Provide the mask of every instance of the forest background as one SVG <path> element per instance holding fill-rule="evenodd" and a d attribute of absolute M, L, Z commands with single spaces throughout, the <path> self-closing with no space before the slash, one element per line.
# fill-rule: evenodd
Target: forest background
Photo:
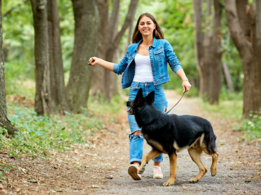
<path fill-rule="evenodd" d="M 102 129 L 103 122 L 100 116 L 103 112 L 112 113 L 117 113 L 124 103 L 121 96 L 128 94 L 128 90 L 121 90 L 120 77 L 101 68 L 88 66 L 88 59 L 92 56 L 97 56 L 112 62 L 119 63 L 125 54 L 127 46 L 131 43 L 131 36 L 138 17 L 141 13 L 148 12 L 153 14 L 164 32 L 165 38 L 170 42 L 192 85 L 191 90 L 185 96 L 201 97 L 202 108 L 220 113 L 220 117 L 228 117 L 237 120 L 236 130 L 242 130 L 246 132 L 244 139 L 260 138 L 261 134 L 261 122 L 260 113 L 261 97 L 260 93 L 261 65 L 260 55 L 261 26 L 260 21 L 261 5 L 260 0 L 252 1 L 184 0 L 153 0 L 149 1 L 141 0 L 99 0 L 95 1 L 65 0 L 54 1 L 36 0 L 12 1 L 2 0 L 2 32 L 3 40 L 2 51 L 4 67 L 4 87 L 1 77 L 1 112 L 0 116 L 2 125 L 0 131 L 11 134 L 15 132 L 19 135 L 12 139 L 2 135 L 1 147 L 11 155 L 18 155 L 23 153 L 47 155 L 46 151 L 52 148 L 64 150 L 74 142 L 85 143 L 84 136 L 90 136 L 94 131 Z M 170 89 L 182 94 L 181 82 L 175 74 L 169 70 L 170 82 L 164 84 L 164 89 Z M 13 129 L 8 126 L 3 122 L 10 123 Z M 240 33 L 242 37 L 235 35 Z"/>

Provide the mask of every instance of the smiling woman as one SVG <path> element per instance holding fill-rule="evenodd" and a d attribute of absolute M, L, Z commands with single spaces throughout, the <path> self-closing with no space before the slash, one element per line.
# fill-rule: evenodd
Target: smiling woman
<path fill-rule="evenodd" d="M 151 91 L 155 91 L 155 97 L 154 106 L 163 113 L 166 109 L 168 104 L 162 86 L 166 82 L 170 81 L 167 68 L 167 64 L 169 64 L 171 69 L 181 78 L 183 90 L 188 91 L 191 86 L 171 46 L 167 40 L 164 40 L 164 36 L 155 18 L 150 13 L 143 13 L 138 19 L 133 33 L 132 40 L 133 44 L 128 47 L 126 54 L 119 64 L 111 63 L 96 57 L 90 58 L 89 62 L 91 66 L 99 65 L 118 74 L 124 73 L 122 77 L 122 89 L 130 87 L 129 97 L 128 101 L 132 101 L 136 96 L 137 92 L 141 87 L 143 90 L 143 96 L 147 96 Z M 141 178 L 138 171 L 142 158 L 143 150 L 143 143 L 144 139 L 142 134 L 142 130 L 137 124 L 133 115 L 128 115 L 128 119 L 131 131 L 129 135 L 130 145 L 130 165 L 128 169 L 129 175 L 135 180 L 140 180 Z M 160 167 L 160 163 L 163 159 L 162 154 L 154 159 L 153 176 L 155 178 L 164 178 Z"/>

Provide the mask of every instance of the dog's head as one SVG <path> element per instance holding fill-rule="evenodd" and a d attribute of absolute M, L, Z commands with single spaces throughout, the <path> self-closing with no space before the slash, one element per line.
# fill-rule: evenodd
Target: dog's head
<path fill-rule="evenodd" d="M 155 92 L 153 91 L 149 93 L 146 97 L 143 97 L 143 94 L 142 89 L 139 89 L 139 90 L 134 100 L 132 101 L 127 101 L 126 103 L 126 107 L 127 105 L 128 109 L 127 111 L 129 115 L 135 115 L 135 112 L 139 110 L 145 106 L 148 105 L 153 105 L 154 100 L 155 96 Z"/>

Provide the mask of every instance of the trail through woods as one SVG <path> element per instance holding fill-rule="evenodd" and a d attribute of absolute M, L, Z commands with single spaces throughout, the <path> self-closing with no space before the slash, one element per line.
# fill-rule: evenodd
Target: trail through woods
<path fill-rule="evenodd" d="M 129 161 L 129 141 L 127 136 L 130 132 L 128 125 L 126 112 L 124 106 L 120 113 L 112 123 L 109 116 L 103 116 L 106 123 L 103 130 L 96 133 L 88 139 L 89 144 L 83 145 L 74 145 L 73 149 L 65 153 L 59 153 L 53 150 L 51 156 L 48 160 L 32 159 L 25 156 L 19 158 L 15 158 L 8 156 L 4 153 L 0 153 L 1 164 L 10 164 L 16 167 L 5 174 L 9 181 L 9 185 L 0 184 L 0 194 L 46 194 L 64 194 L 68 195 L 73 194 L 97 194 L 101 195 L 110 194 L 129 195 L 150 194 L 150 195 L 169 194 L 261 194 L 261 147 L 256 140 L 248 142 L 242 140 L 239 132 L 234 132 L 232 125 L 234 121 L 226 119 L 222 119 L 222 116 L 212 118 L 209 113 L 202 111 L 197 104 L 197 100 L 184 97 L 171 113 L 182 115 L 189 114 L 200 116 L 209 120 L 213 124 L 214 131 L 217 136 L 217 144 L 219 156 L 216 176 L 212 177 L 210 173 L 211 157 L 205 154 L 202 155 L 202 161 L 208 171 L 204 177 L 197 183 L 189 183 L 188 180 L 198 174 L 198 168 L 189 156 L 186 150 L 178 153 L 177 171 L 177 175 L 174 186 L 165 187 L 161 185 L 169 178 L 169 161 L 167 155 L 164 155 L 162 166 L 164 177 L 163 179 L 152 179 L 152 162 L 149 163 L 140 181 L 135 181 L 131 179 L 127 172 Z M 176 103 L 181 96 L 172 91 L 166 91 L 167 98 L 169 102 L 169 108 Z M 144 154 L 150 150 L 150 146 L 144 143 Z"/>

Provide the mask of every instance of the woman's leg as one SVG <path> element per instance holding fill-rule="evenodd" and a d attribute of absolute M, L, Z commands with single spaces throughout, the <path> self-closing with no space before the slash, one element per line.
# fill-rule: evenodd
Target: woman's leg
<path fill-rule="evenodd" d="M 143 146 L 144 138 L 141 132 L 141 130 L 137 125 L 137 124 L 133 115 L 128 115 L 129 125 L 130 125 L 131 133 L 129 134 L 130 146 L 129 150 L 130 158 L 130 164 L 135 164 L 139 165 L 141 163 L 143 152 Z"/>

